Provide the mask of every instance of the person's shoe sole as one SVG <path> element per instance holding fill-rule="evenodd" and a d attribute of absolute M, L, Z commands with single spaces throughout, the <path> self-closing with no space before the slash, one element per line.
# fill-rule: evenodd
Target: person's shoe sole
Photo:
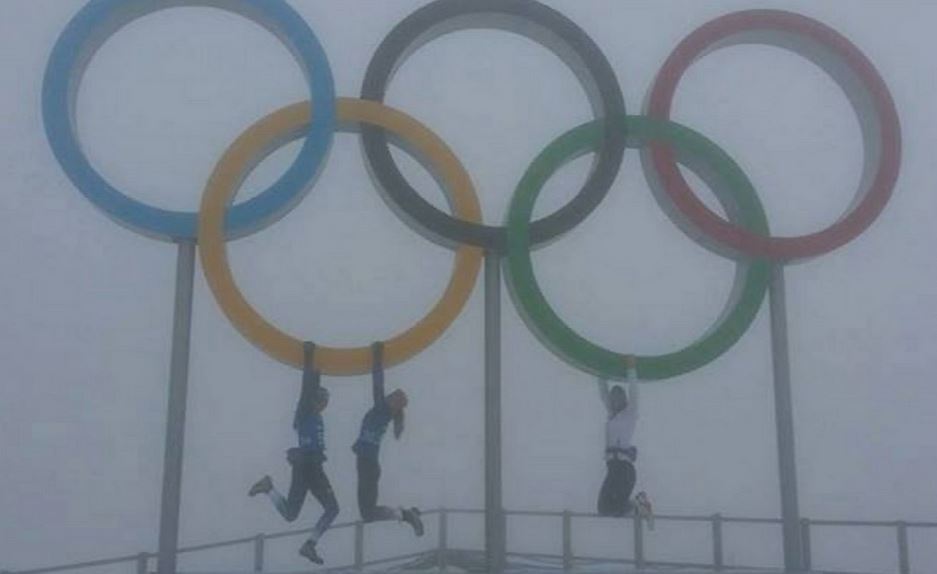
<path fill-rule="evenodd" d="M 269 476 L 265 476 L 255 483 L 250 489 L 248 494 L 251 498 L 259 494 L 264 494 L 272 490 L 272 480 Z"/>
<path fill-rule="evenodd" d="M 299 550 L 299 554 L 310 561 L 318 565 L 324 564 L 324 560 L 318 555 L 314 546 L 310 549 L 307 550 L 307 544 L 304 544 Z"/>
<path fill-rule="evenodd" d="M 408 510 L 412 518 L 413 522 L 410 523 L 413 528 L 415 533 L 417 537 L 422 537 L 424 534 L 424 526 L 422 522 L 421 516 L 421 512 L 417 508 L 413 507 Z"/>

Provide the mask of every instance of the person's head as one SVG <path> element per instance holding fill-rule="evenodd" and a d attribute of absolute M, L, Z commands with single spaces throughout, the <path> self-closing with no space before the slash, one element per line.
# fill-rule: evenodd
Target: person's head
<path fill-rule="evenodd" d="M 408 398 L 406 394 L 403 390 L 398 389 L 394 391 L 387 396 L 387 403 L 393 417 L 394 431 L 395 438 L 399 439 L 404 429 L 404 412 L 408 402 Z"/>
<path fill-rule="evenodd" d="M 318 387 L 315 392 L 312 398 L 311 405 L 312 411 L 315 413 L 322 413 L 328 405 L 330 396 L 328 390 L 323 387 Z"/>
<path fill-rule="evenodd" d="M 609 393 L 609 400 L 612 411 L 616 413 L 620 412 L 628 407 L 628 397 L 623 387 L 617 385 L 612 387 Z"/>
<path fill-rule="evenodd" d="M 387 396 L 387 403 L 392 412 L 396 413 L 404 410 L 408 403 L 408 398 L 406 394 L 403 390 L 398 389 L 394 391 Z"/>
<path fill-rule="evenodd" d="M 293 425 L 294 429 L 299 429 L 304 420 L 311 415 L 317 415 L 324 411 L 328 404 L 329 400 L 329 392 L 323 387 L 316 387 L 308 391 L 304 389 L 294 414 Z"/>

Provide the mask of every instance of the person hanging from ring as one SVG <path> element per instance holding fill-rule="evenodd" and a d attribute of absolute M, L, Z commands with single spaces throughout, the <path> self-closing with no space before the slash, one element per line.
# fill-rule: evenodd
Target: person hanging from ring
<path fill-rule="evenodd" d="M 598 513 L 603 516 L 621 517 L 629 515 L 636 507 L 643 517 L 650 514 L 650 504 L 645 493 L 641 491 L 635 498 L 634 504 L 630 500 L 636 481 L 635 463 L 637 458 L 637 448 L 631 443 L 639 415 L 638 405 L 639 396 L 635 373 L 635 357 L 630 355 L 626 358 L 628 374 L 627 378 L 631 381 L 627 395 L 622 386 L 617 385 L 611 388 L 607 379 L 599 378 L 598 383 L 601 400 L 607 411 L 608 417 L 605 428 L 606 442 L 605 456 L 607 471 L 598 499 Z"/>
<path fill-rule="evenodd" d="M 408 523 L 416 535 L 422 537 L 424 530 L 419 510 L 415 507 L 407 509 L 378 506 L 378 491 L 381 469 L 379 462 L 380 444 L 391 421 L 395 438 L 399 440 L 404 428 L 404 412 L 409 400 L 405 392 L 399 389 L 385 396 L 383 358 L 383 344 L 379 342 L 372 345 L 372 385 L 373 405 L 363 417 L 358 438 L 352 447 L 357 459 L 358 491 L 358 504 L 362 520 L 366 522 L 386 521 L 395 520 Z"/>
<path fill-rule="evenodd" d="M 326 458 L 325 451 L 323 412 L 329 403 L 329 393 L 320 383 L 320 373 L 313 364 L 314 344 L 306 342 L 304 346 L 304 361 L 302 389 L 294 416 L 293 427 L 297 431 L 299 446 L 287 450 L 287 459 L 292 468 L 291 482 L 287 497 L 283 497 L 274 486 L 270 475 L 265 475 L 249 489 L 249 496 L 267 494 L 275 507 L 285 520 L 289 522 L 296 520 L 305 501 L 307 492 L 311 493 L 323 507 L 323 511 L 310 536 L 299 550 L 300 555 L 317 564 L 325 563 L 317 551 L 317 544 L 339 513 L 339 506 L 323 467 Z"/>

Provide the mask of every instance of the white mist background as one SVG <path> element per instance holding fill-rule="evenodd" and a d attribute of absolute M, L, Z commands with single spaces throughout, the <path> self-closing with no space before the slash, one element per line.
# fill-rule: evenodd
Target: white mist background
<path fill-rule="evenodd" d="M 56 162 L 45 139 L 39 104 L 43 69 L 54 41 L 82 1 L 8 0 L 0 4 L 0 379 L 0 567 L 15 569 L 156 550 L 176 249 L 137 235 L 108 220 L 73 188 Z M 859 238 L 836 252 L 787 268 L 788 303 L 801 511 L 812 518 L 937 520 L 934 379 L 930 361 L 937 334 L 934 312 L 937 199 L 930 157 L 937 134 L 933 111 L 937 6 L 924 2 L 676 1 L 548 1 L 587 31 L 616 69 L 630 113 L 638 111 L 658 67 L 683 36 L 714 17 L 739 9 L 776 6 L 825 21 L 853 41 L 874 62 L 892 91 L 902 121 L 904 156 L 896 193 L 880 218 Z M 167 208 L 197 209 L 203 184 L 223 150 L 253 121 L 308 94 L 298 67 L 274 37 L 247 20 L 213 9 L 179 8 L 138 19 L 109 39 L 88 68 L 78 103 L 81 139 L 96 168 L 133 197 Z M 229 245 L 235 276 L 250 300 L 279 327 L 324 344 L 358 345 L 389 336 L 420 318 L 440 294 L 451 268 L 451 255 L 402 224 L 378 197 L 364 169 L 356 136 L 339 134 L 318 184 L 296 209 L 271 228 Z M 776 48 L 748 46 L 717 51 L 693 66 L 680 85 L 673 116 L 729 150 L 756 185 L 775 233 L 791 236 L 828 226 L 852 201 L 863 154 L 858 125 L 840 89 L 810 62 Z M 731 286 L 733 264 L 692 243 L 661 213 L 643 180 L 636 152 L 629 151 L 614 190 L 585 223 L 534 256 L 538 278 L 557 311 L 584 335 L 611 347 L 641 354 L 663 352 L 693 341 L 717 317 Z M 486 222 L 501 223 L 512 191 L 531 159 L 555 137 L 591 117 L 585 94 L 558 58 L 524 38 L 496 31 L 467 31 L 443 37 L 415 53 L 398 72 L 386 100 L 434 129 L 457 153 L 478 187 Z M 659 512 L 779 516 L 767 304 L 747 334 L 723 357 L 692 374 L 643 386 L 638 487 L 650 491 Z M 267 471 L 284 487 L 288 478 L 283 452 L 294 441 L 290 423 L 300 375 L 244 341 L 223 317 L 198 268 L 196 274 L 181 533 L 182 544 L 209 542 L 286 528 L 264 501 L 246 499 L 246 487 Z M 542 347 L 525 327 L 503 291 L 504 497 L 507 508 L 592 511 L 603 473 L 603 414 L 591 377 L 568 366 Z M 384 442 L 381 496 L 389 504 L 479 508 L 483 503 L 482 285 L 480 281 L 467 308 L 441 340 L 412 360 L 388 371 L 388 388 L 404 387 L 412 398 L 404 439 Z M 339 96 L 356 96 L 372 52 L 389 30 L 424 1 L 292 1 L 314 30 L 330 58 Z M 325 379 L 334 396 L 327 413 L 328 471 L 343 507 L 339 522 L 357 518 L 352 443 L 369 397 L 369 378 Z M 894 531 L 815 530 L 814 566 L 872 571 L 895 569 Z M 727 561 L 770 565 L 780 563 L 780 529 L 726 527 Z M 708 533 L 702 526 L 662 526 L 647 540 L 651 557 L 708 561 Z M 631 552 L 625 525 L 587 521 L 575 540 L 577 554 L 624 556 Z M 525 520 L 510 524 L 511 549 L 559 552 L 559 521 Z M 425 543 L 395 524 L 369 527 L 369 558 L 426 547 L 436 537 L 433 517 Z M 536 206 L 539 217 L 561 206 L 583 182 L 590 160 L 582 158 L 553 178 Z M 275 179 L 299 149 L 294 143 L 258 167 L 238 197 L 253 195 Z M 248 568 L 250 547 L 182 559 L 184 568 Z M 912 561 L 916 568 L 937 567 L 937 533 L 912 532 Z M 453 547 L 481 544 L 481 519 L 460 519 L 449 531 Z M 297 539 L 269 545 L 269 568 L 298 568 Z M 333 565 L 350 560 L 350 530 L 325 537 L 322 552 Z M 398 152 L 412 183 L 440 207 L 445 205 L 430 176 Z M 298 525 L 310 525 L 320 510 L 311 499 Z"/>

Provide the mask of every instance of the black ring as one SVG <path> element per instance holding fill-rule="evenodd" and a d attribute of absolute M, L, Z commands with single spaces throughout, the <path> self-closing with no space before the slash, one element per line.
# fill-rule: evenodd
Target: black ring
<path fill-rule="evenodd" d="M 436 0 L 413 13 L 397 25 L 381 43 L 371 60 L 365 75 L 361 95 L 362 99 L 383 102 L 391 79 L 404 60 L 423 45 L 442 35 L 464 29 L 495 28 L 523 35 L 549 49 L 568 65 L 583 84 L 597 119 L 625 117 L 624 99 L 616 76 L 609 62 L 591 38 L 573 22 L 558 12 L 534 0 Z M 502 253 L 506 250 L 506 228 L 462 221 L 436 208 L 411 187 L 398 168 L 390 152 L 388 138 L 384 130 L 362 125 L 361 132 L 366 162 L 385 200 L 398 215 L 414 229 L 436 242 L 450 247 L 467 244 Z M 543 244 L 570 230 L 587 217 L 606 195 L 618 174 L 626 147 L 626 135 L 615 128 L 604 131 L 604 140 L 585 184 L 572 200 L 554 213 L 531 224 L 531 245 Z"/>

